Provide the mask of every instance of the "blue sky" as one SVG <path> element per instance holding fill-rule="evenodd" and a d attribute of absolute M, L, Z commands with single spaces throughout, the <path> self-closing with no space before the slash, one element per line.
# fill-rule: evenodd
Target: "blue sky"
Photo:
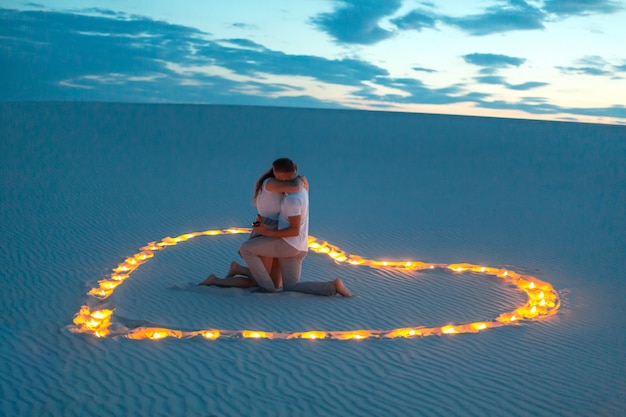
<path fill-rule="evenodd" d="M 136 0 L 132 1 L 58 0 L 31 2 L 0 0 L 0 101 L 43 100 L 68 100 L 232 104 L 361 109 L 626 124 L 626 1 L 600 0 L 494 0 L 476 1 L 348 0 L 276 0 L 190 1 Z"/>

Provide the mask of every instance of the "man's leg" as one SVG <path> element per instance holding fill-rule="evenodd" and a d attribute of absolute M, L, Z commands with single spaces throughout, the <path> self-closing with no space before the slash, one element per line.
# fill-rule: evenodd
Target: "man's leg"
<path fill-rule="evenodd" d="M 297 251 L 296 256 L 282 258 L 278 259 L 283 279 L 283 288 L 286 290 L 290 290 L 296 286 L 300 281 L 301 277 L 302 263 L 308 252 L 301 251 Z"/>
<path fill-rule="evenodd" d="M 300 282 L 302 262 L 307 253 L 307 252 L 300 251 L 296 256 L 287 258 L 280 258 L 280 262 L 283 275 L 283 286 L 285 291 L 289 291 L 298 292 L 316 295 L 333 296 L 337 294 L 337 290 L 335 281 L 319 282 Z"/>

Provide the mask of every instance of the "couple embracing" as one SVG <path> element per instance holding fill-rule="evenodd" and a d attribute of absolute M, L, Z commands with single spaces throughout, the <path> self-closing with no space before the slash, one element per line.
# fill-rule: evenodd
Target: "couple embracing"
<path fill-rule="evenodd" d="M 321 282 L 300 282 L 302 262 L 308 252 L 308 237 L 309 215 L 308 183 L 305 176 L 298 176 L 296 163 L 287 158 L 279 158 L 273 162 L 272 167 L 257 180 L 253 201 L 257 209 L 258 215 L 249 239 L 240 246 L 239 253 L 248 266 L 241 265 L 233 261 L 225 278 L 219 278 L 212 274 L 198 285 L 226 287 L 239 287 L 243 288 L 258 287 L 260 292 L 271 292 L 292 291 L 318 295 L 331 296 L 338 294 L 350 297 L 351 293 L 340 279 Z"/>

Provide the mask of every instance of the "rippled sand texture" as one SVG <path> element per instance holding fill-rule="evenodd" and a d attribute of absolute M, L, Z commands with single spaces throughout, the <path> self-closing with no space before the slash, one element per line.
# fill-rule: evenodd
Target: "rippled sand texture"
<path fill-rule="evenodd" d="M 463 117 L 327 110 L 171 105 L 24 103 L 0 105 L 0 224 L 3 237 L 0 258 L 0 415 L 88 415 L 317 416 L 321 415 L 618 416 L 626 405 L 623 266 L 625 261 L 626 133 L 625 127 Z M 446 264 L 465 262 L 502 268 L 550 282 L 558 293 L 561 304 L 556 316 L 475 333 L 394 339 L 338 340 L 252 340 L 239 337 L 131 340 L 123 336 L 100 338 L 68 331 L 75 314 L 89 299 L 87 292 L 112 273 L 111 269 L 148 242 L 193 231 L 247 226 L 255 214 L 251 201 L 252 184 L 274 158 L 291 156 L 311 183 L 311 234 L 367 259 L 412 260 Z M 211 273 L 224 274 L 246 235 L 202 236 L 163 251 L 132 274 L 101 306 L 115 309 L 114 320 L 127 327 L 163 326 L 186 331 L 207 328 L 275 331 L 381 329 L 482 321 L 526 303 L 526 294 L 497 278 L 442 270 L 404 271 L 350 266 L 311 252 L 304 262 L 304 280 L 342 278 L 355 295 L 351 299 L 317 297 L 298 294 L 261 294 L 239 289 L 199 288 L 194 285 Z"/>

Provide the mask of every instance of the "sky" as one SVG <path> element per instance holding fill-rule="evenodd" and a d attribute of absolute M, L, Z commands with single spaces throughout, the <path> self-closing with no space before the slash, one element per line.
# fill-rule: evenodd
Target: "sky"
<path fill-rule="evenodd" d="M 626 125 L 626 0 L 482 0 L 478 1 L 350 0 L 175 0 L 55 0 L 36 2 L 0 0 L 0 101 L 87 101 L 226 104 L 375 110 L 617 124 Z"/>

